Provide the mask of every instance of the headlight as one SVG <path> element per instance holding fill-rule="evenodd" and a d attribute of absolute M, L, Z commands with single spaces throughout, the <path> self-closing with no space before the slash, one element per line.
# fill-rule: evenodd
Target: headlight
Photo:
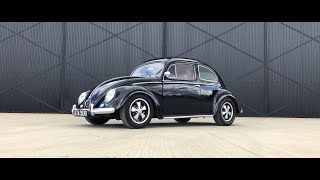
<path fill-rule="evenodd" d="M 83 94 L 82 92 L 78 99 L 78 104 L 80 105 L 85 99 L 87 95 L 87 92 L 83 92 Z"/>
<path fill-rule="evenodd" d="M 105 98 L 105 102 L 110 102 L 113 98 L 115 95 L 115 91 L 116 93 L 115 89 L 111 89 L 106 95 Z"/>

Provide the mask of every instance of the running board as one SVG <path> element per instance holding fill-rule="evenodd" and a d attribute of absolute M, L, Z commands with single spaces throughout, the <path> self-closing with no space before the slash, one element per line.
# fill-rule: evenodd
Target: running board
<path fill-rule="evenodd" d="M 168 119 L 171 118 L 169 119 L 180 118 L 195 118 L 204 117 L 202 118 L 209 117 L 213 117 L 213 115 L 188 115 L 184 116 L 170 116 L 164 117 L 164 119 Z"/>

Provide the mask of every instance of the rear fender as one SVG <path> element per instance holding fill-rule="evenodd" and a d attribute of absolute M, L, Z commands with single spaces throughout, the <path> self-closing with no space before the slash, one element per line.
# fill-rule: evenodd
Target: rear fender
<path fill-rule="evenodd" d="M 233 94 L 229 91 L 225 89 L 220 89 L 222 90 L 219 90 L 217 94 L 214 96 L 213 103 L 213 115 L 215 115 L 217 113 L 218 109 L 218 107 L 221 102 L 224 98 L 228 97 L 232 100 L 235 105 L 235 111 L 237 114 L 240 113 L 240 109 L 237 101 Z"/>

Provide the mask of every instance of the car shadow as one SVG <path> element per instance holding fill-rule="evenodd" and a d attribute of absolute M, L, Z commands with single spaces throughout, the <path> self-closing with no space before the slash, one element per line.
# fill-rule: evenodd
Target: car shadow
<path fill-rule="evenodd" d="M 218 126 L 214 123 L 200 122 L 189 122 L 185 124 L 181 124 L 174 122 L 170 123 L 150 123 L 147 127 L 147 128 L 151 128 L 168 127 L 187 127 L 204 126 Z"/>
<path fill-rule="evenodd" d="M 165 128 L 188 127 L 208 127 L 216 126 L 220 127 L 217 124 L 209 122 L 189 122 L 185 124 L 180 124 L 175 122 L 169 123 L 152 123 L 152 122 L 147 126 L 144 128 Z M 102 125 L 95 125 L 87 124 L 81 125 L 81 127 L 96 128 L 114 128 L 127 129 L 124 124 L 120 123 L 121 124 L 107 124 L 109 123 Z M 231 125 L 234 126 L 238 126 L 235 124 Z"/>

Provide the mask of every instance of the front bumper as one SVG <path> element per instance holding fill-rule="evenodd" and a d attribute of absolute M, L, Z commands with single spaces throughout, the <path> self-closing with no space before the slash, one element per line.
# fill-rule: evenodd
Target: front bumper
<path fill-rule="evenodd" d="M 93 104 L 91 104 L 89 109 L 80 109 L 76 108 L 76 107 L 75 103 L 72 108 L 72 113 L 74 116 L 74 111 L 77 110 L 86 110 L 90 115 L 91 113 L 91 116 L 104 114 L 111 114 L 115 112 L 115 109 L 111 107 L 107 108 L 93 108 Z"/>

